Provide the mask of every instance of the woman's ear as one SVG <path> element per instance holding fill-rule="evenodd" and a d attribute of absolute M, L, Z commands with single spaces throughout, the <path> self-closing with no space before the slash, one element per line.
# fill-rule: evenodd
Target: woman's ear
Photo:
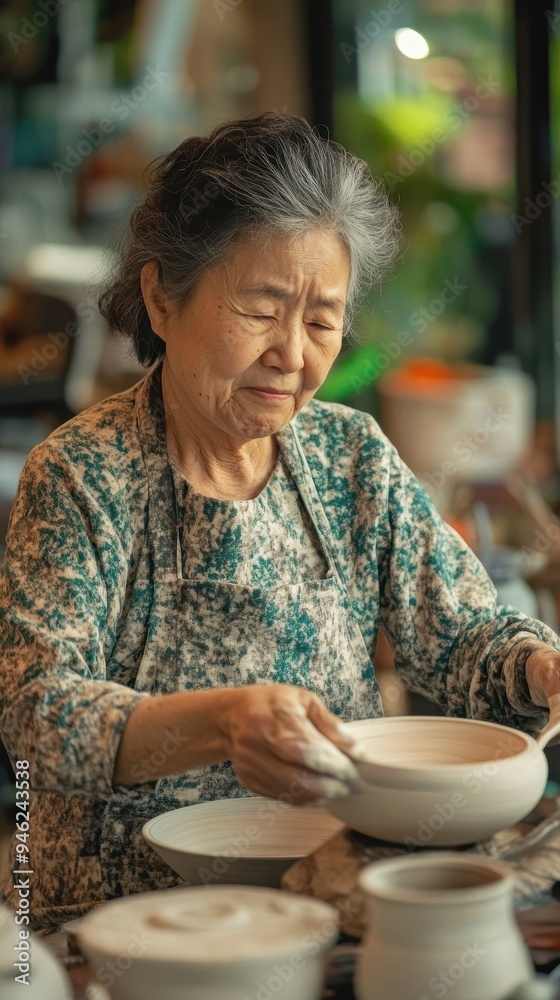
<path fill-rule="evenodd" d="M 153 331 L 165 342 L 167 335 L 168 322 L 170 313 L 168 301 L 159 283 L 158 264 L 153 261 L 143 265 L 141 272 L 141 288 L 144 301 Z"/>

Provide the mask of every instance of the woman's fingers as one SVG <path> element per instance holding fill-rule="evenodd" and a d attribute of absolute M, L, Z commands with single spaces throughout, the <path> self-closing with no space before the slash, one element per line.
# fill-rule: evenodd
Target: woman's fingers
<path fill-rule="evenodd" d="M 353 735 L 345 723 L 328 711 L 324 705 L 316 696 L 312 696 L 312 700 L 309 705 L 308 716 L 313 725 L 327 738 L 345 753 L 352 754 L 359 749 L 359 742 Z"/>
<path fill-rule="evenodd" d="M 527 682 L 531 699 L 535 705 L 546 708 L 551 697 L 560 694 L 560 653 L 552 647 L 535 640 L 535 647 L 528 657 L 526 663 L 525 670 Z"/>
<path fill-rule="evenodd" d="M 237 726 L 235 762 L 241 777 L 242 758 L 249 763 L 253 758 L 258 762 L 261 775 L 263 749 L 267 751 L 270 769 L 276 769 L 275 780 L 284 782 L 287 776 L 285 765 L 290 765 L 307 770 L 310 792 L 315 797 L 329 797 L 360 790 L 362 786 L 356 769 L 346 754 L 329 738 L 329 734 L 335 738 L 342 748 L 349 747 L 354 743 L 341 729 L 338 720 L 330 714 L 315 695 L 300 688 L 276 685 L 253 690 L 244 715 L 245 725 Z M 252 780 L 260 781 L 257 773 Z"/>
<path fill-rule="evenodd" d="M 289 805 L 304 805 L 315 801 L 334 798 L 348 794 L 348 785 L 334 778 L 312 772 L 302 767 L 291 765 L 269 754 L 261 755 L 258 768 L 252 755 L 245 760 L 241 759 L 235 762 L 236 771 L 240 780 L 248 789 L 256 794 L 272 798 L 280 798 Z"/>
<path fill-rule="evenodd" d="M 352 742 L 340 729 L 340 724 L 315 695 L 300 688 L 288 688 L 279 690 L 279 700 L 276 706 L 276 725 L 271 727 L 272 739 L 268 742 L 272 753 L 284 760 L 297 764 L 302 764 L 309 769 L 347 784 L 349 789 L 358 790 L 361 785 L 355 766 L 329 736 L 334 737 L 343 747 L 350 746 Z"/>
<path fill-rule="evenodd" d="M 287 760 L 302 764 L 311 771 L 345 784 L 347 791 L 359 791 L 362 787 L 356 767 L 347 756 L 317 730 L 311 726 L 302 730 L 300 734 L 287 740 L 277 748 L 278 755 Z"/>

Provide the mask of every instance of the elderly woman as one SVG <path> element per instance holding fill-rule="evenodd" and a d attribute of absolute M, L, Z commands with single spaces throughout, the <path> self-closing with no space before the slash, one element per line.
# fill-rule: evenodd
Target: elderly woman
<path fill-rule="evenodd" d="M 493 586 L 472 552 L 440 519 L 427 496 L 368 414 L 312 399 L 339 353 L 352 302 L 391 259 L 396 245 L 394 213 L 363 162 L 317 134 L 301 118 L 269 114 L 220 126 L 207 138 L 189 137 L 156 169 L 148 195 L 132 217 L 128 244 L 100 306 L 111 327 L 129 336 L 149 374 L 140 384 L 89 409 L 61 427 L 30 454 L 21 479 L 10 527 L 2 581 L 2 735 L 13 762 L 29 762 L 31 797 L 29 838 L 32 925 L 49 928 L 119 894 L 170 886 L 180 881 L 142 841 L 141 826 L 157 813 L 208 799 L 257 793 L 301 803 L 346 791 L 343 750 L 351 744 L 341 721 L 381 715 L 382 707 L 372 663 L 380 624 L 390 638 L 397 668 L 411 688 L 438 702 L 450 714 L 489 719 L 531 731 L 543 724 L 548 697 L 560 689 L 556 637 L 543 625 L 496 603 Z M 18 906 L 12 871 L 18 868 L 17 840 L 0 882 L 1 897 Z"/>

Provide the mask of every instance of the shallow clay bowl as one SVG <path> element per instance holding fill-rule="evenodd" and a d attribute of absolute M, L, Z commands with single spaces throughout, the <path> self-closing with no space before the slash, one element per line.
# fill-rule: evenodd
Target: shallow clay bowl
<path fill-rule="evenodd" d="M 166 863 L 190 885 L 227 883 L 279 887 L 282 875 L 294 862 L 311 853 L 343 827 L 344 823 L 318 807 L 291 807 L 282 802 L 259 797 L 214 800 L 173 810 L 154 818 L 144 825 L 142 832 L 145 839 Z"/>
<path fill-rule="evenodd" d="M 542 796 L 547 781 L 548 767 L 545 755 L 533 738 L 510 728 L 488 722 L 442 717 L 389 717 L 349 723 L 348 728 L 360 742 L 360 759 L 356 766 L 364 784 L 363 792 L 334 800 L 328 804 L 329 811 L 355 830 L 379 839 L 414 846 L 452 846 L 480 841 L 515 823 L 529 813 Z"/>

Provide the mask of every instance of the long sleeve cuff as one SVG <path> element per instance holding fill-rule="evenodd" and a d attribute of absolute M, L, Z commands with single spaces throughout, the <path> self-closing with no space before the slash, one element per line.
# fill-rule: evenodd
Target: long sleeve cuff
<path fill-rule="evenodd" d="M 512 709 L 521 716 L 535 721 L 525 728 L 537 731 L 545 725 L 549 714 L 546 709 L 536 705 L 532 702 L 529 691 L 526 674 L 527 659 L 533 650 L 541 648 L 533 633 L 519 633 L 517 637 L 506 644 L 504 651 L 503 672 L 505 683 L 506 696 Z"/>
<path fill-rule="evenodd" d="M 2 717 L 2 736 L 12 760 L 29 760 L 31 784 L 34 791 L 86 796 L 106 800 L 114 793 L 113 776 L 116 757 L 123 729 L 131 712 L 149 693 L 136 691 L 115 682 L 74 680 L 66 678 L 54 691 L 40 679 L 30 682 L 9 705 Z"/>

